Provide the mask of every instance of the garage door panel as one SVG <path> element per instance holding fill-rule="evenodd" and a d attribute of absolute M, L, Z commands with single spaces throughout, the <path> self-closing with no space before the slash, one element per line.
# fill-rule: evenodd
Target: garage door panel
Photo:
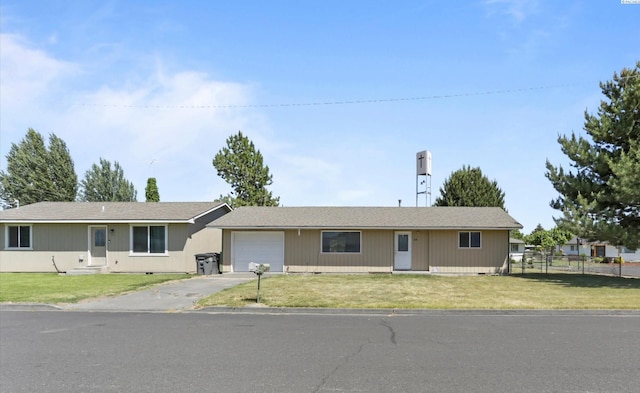
<path fill-rule="evenodd" d="M 233 232 L 232 253 L 232 257 L 233 271 L 238 272 L 248 271 L 248 266 L 250 262 L 261 263 L 269 263 L 273 272 L 282 272 L 284 264 L 284 232 L 280 231 L 258 232 L 241 232 Z"/>

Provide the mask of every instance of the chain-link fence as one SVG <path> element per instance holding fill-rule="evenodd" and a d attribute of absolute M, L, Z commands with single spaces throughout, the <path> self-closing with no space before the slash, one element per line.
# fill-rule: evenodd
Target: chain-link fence
<path fill-rule="evenodd" d="M 640 262 L 626 262 L 619 258 L 605 258 L 581 256 L 562 256 L 552 255 L 536 252 L 525 252 L 521 261 L 512 261 L 511 268 L 511 274 L 552 273 L 584 274 L 605 275 L 625 277 L 640 277 Z"/>

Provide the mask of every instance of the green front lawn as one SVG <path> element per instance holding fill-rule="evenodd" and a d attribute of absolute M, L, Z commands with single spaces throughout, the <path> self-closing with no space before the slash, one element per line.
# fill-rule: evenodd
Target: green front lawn
<path fill-rule="evenodd" d="M 185 279 L 191 277 L 184 274 L 155 274 L 151 275 L 139 274 L 104 274 L 69 276 L 52 273 L 0 273 L 0 302 L 29 303 L 74 303 L 84 299 L 115 295 L 148 287 L 152 285 L 172 280 Z"/>
<path fill-rule="evenodd" d="M 390 275 L 276 275 L 261 279 L 261 304 L 274 307 L 372 308 L 445 309 L 640 309 L 640 279 L 568 274 L 529 274 L 513 276 L 464 276 L 460 277 L 394 274 Z M 238 307 L 256 303 L 257 282 L 253 281 L 214 294 L 200 301 L 199 306 L 229 306 Z"/>

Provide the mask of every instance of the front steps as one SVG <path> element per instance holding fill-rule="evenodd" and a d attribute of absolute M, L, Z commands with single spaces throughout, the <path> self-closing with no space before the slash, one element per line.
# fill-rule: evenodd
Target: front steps
<path fill-rule="evenodd" d="M 78 267 L 66 272 L 66 273 L 63 274 L 70 275 L 84 275 L 97 274 L 106 273 L 107 271 L 106 266 L 89 266 L 87 267 Z"/>

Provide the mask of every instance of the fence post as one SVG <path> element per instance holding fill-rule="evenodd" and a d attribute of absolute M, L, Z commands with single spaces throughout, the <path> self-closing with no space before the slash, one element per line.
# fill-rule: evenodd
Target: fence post
<path fill-rule="evenodd" d="M 622 277 L 622 260 L 620 259 L 618 259 L 619 269 L 619 277 Z"/>
<path fill-rule="evenodd" d="M 545 274 L 549 274 L 548 273 L 549 260 L 550 256 L 545 255 Z"/>

